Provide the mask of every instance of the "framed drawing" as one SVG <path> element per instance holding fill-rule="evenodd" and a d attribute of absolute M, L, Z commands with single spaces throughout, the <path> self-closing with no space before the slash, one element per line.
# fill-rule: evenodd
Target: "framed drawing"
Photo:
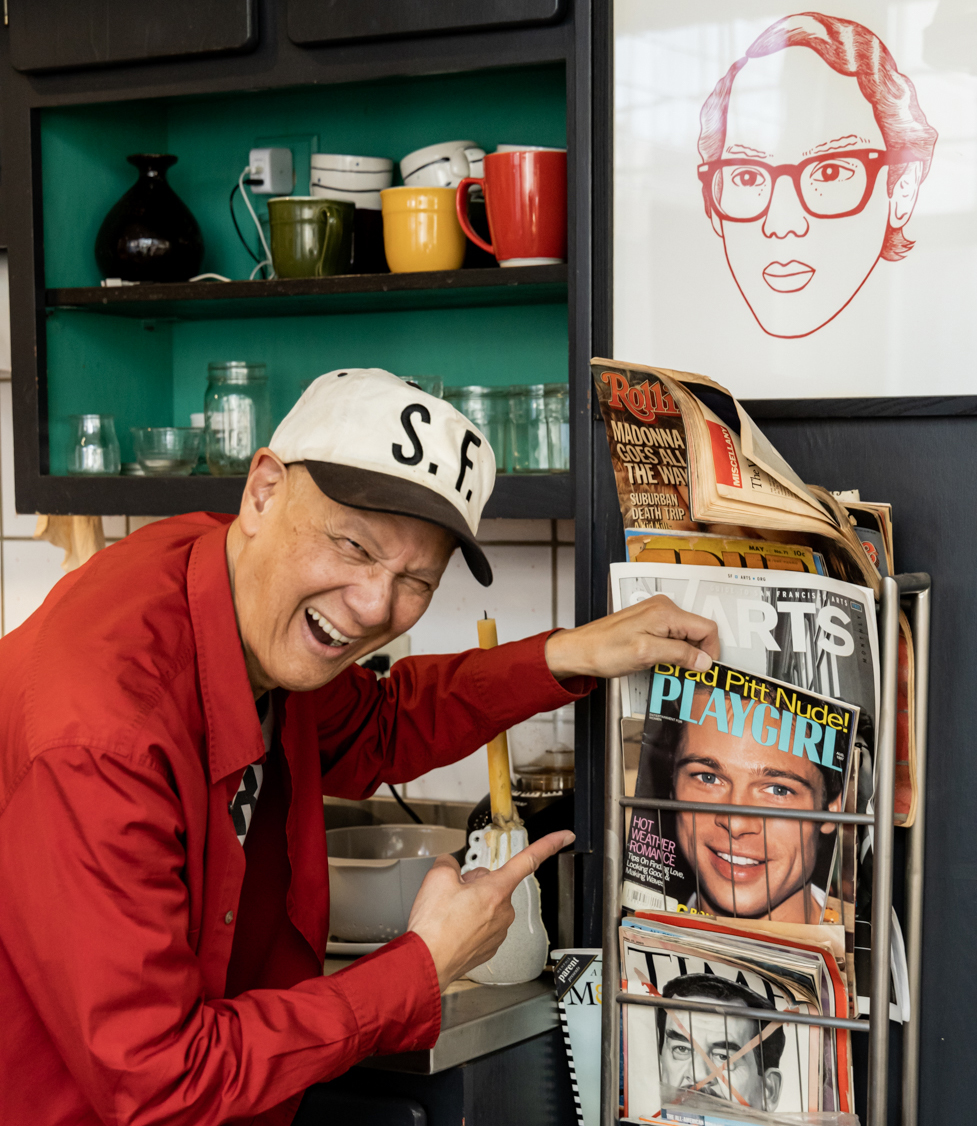
<path fill-rule="evenodd" d="M 621 359 L 707 373 L 744 398 L 912 396 L 975 393 L 977 379 L 977 12 L 968 0 L 848 0 L 801 13 L 768 0 L 614 0 L 614 355 Z"/>

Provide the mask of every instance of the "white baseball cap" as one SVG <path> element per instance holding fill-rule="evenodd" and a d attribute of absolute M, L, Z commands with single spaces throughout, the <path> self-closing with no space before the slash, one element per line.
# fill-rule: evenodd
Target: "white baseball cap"
<path fill-rule="evenodd" d="M 273 434 L 269 448 L 287 464 L 302 462 L 322 492 L 338 503 L 362 509 L 411 516 L 441 526 L 457 537 L 463 556 L 476 579 L 485 587 L 492 583 L 491 565 L 475 539 L 482 511 L 495 485 L 496 459 L 487 438 L 467 418 L 449 404 L 379 368 L 347 368 L 324 374 L 311 383 Z"/>

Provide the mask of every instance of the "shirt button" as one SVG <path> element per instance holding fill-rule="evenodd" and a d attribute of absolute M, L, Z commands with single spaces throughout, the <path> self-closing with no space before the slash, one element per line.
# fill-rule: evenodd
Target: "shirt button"
<path fill-rule="evenodd" d="M 225 924 L 229 925 L 233 922 L 234 918 L 234 912 L 231 910 L 229 910 L 224 917 Z"/>

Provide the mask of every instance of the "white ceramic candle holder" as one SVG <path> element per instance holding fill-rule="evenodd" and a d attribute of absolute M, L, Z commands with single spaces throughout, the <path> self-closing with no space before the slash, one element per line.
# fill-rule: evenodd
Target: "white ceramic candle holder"
<path fill-rule="evenodd" d="M 466 976 L 476 982 L 486 984 L 514 984 L 533 980 L 539 976 L 545 965 L 548 948 L 548 940 L 542 919 L 539 884 L 531 874 L 516 887 L 511 901 L 516 915 L 500 948 L 489 961 L 471 970 Z M 462 873 L 481 867 L 495 871 L 528 845 L 528 836 L 524 828 L 501 830 L 492 825 L 471 834 Z"/>

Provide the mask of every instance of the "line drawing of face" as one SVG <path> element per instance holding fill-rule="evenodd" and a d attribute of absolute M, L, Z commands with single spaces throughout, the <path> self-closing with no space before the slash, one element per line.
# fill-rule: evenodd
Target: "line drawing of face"
<path fill-rule="evenodd" d="M 771 1111 L 777 1108 L 781 1091 L 782 1073 L 777 1067 L 768 1067 L 764 1073 L 760 1073 L 754 1049 L 747 1051 L 734 1062 L 730 1062 L 743 1048 L 758 1036 L 758 1022 L 747 1018 L 704 1012 L 668 1012 L 660 1054 L 661 1079 L 664 1083 L 681 1090 L 692 1088 L 714 1068 L 722 1068 L 721 1073 L 699 1088 L 702 1092 L 733 1102 L 727 1083 L 755 1109 Z M 687 1028 L 709 1060 L 709 1068 L 690 1043 Z M 709 1001 L 714 998 L 692 994 L 689 999 Z"/>
<path fill-rule="evenodd" d="M 782 20 L 768 28 L 726 74 L 702 107 L 699 149 L 702 161 L 698 169 L 707 216 L 724 245 L 726 261 L 737 286 L 761 329 L 770 336 L 799 339 L 817 331 L 847 307 L 882 258 L 898 262 L 913 246 L 902 231 L 912 215 L 921 184 L 928 171 L 937 136 L 919 108 L 911 80 L 900 74 L 884 45 L 870 30 L 851 21 L 811 13 Z"/>
<path fill-rule="evenodd" d="M 817 864 L 821 835 L 833 833 L 836 825 L 768 817 L 765 831 L 762 817 L 682 812 L 676 816 L 677 842 L 689 865 L 698 869 L 698 909 L 720 916 L 767 917 L 767 913 L 775 921 L 819 923 L 821 908 L 810 892 L 810 881 Z M 841 794 L 827 804 L 825 781 L 820 769 L 809 760 L 757 743 L 748 724 L 739 738 L 691 723 L 685 725 L 673 768 L 673 794 L 677 800 L 816 810 L 840 810 Z"/>

